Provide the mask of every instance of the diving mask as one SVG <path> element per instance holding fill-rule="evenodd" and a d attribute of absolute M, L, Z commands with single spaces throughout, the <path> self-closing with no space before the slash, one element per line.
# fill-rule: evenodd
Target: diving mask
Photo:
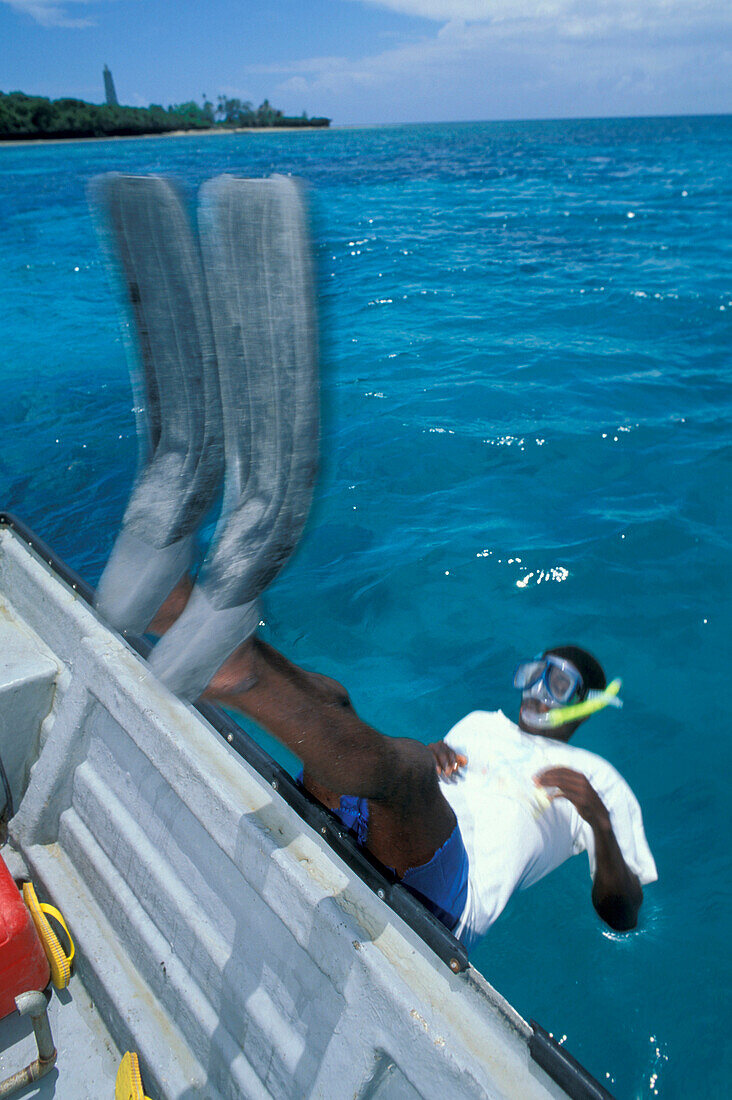
<path fill-rule="evenodd" d="M 524 697 L 534 699 L 548 708 L 545 712 L 527 710 L 523 712 L 523 722 L 539 730 L 556 728 L 566 723 L 580 720 L 608 706 L 623 707 L 618 695 L 621 685 L 621 679 L 614 680 L 603 690 L 589 690 L 584 699 L 573 704 L 569 702 L 583 685 L 582 676 L 571 662 L 555 654 L 548 654 L 542 657 L 520 662 L 514 673 L 514 686 L 523 692 Z"/>
<path fill-rule="evenodd" d="M 514 671 L 514 687 L 551 707 L 568 703 L 577 690 L 582 687 L 581 675 L 572 663 L 566 659 L 553 654 L 549 654 L 535 659 L 521 661 Z"/>

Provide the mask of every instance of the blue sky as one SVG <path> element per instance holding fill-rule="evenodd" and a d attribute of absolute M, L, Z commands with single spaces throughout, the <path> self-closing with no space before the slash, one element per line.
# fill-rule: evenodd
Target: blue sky
<path fill-rule="evenodd" d="M 325 114 L 340 124 L 394 122 L 728 112 L 732 106 L 732 5 L 729 0 L 267 0 L 54 0 L 0 0 L 0 90 L 103 100 L 102 65 L 111 66 L 120 102 L 138 106 L 229 94 L 258 104 L 266 97 L 287 113 Z"/>

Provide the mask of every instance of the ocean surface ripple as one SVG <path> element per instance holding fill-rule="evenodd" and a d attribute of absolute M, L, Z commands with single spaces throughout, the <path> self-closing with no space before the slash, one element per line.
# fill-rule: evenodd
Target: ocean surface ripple
<path fill-rule="evenodd" d="M 469 709 L 517 709 L 510 678 L 516 660 L 551 643 L 577 640 L 597 653 L 611 676 L 623 676 L 625 709 L 593 718 L 576 740 L 617 765 L 639 797 L 661 881 L 648 888 L 639 931 L 623 937 L 604 931 L 592 910 L 584 856 L 516 898 L 475 954 L 474 962 L 523 1015 L 539 1019 L 618 1097 L 723 1096 L 728 1089 L 723 994 L 728 983 L 728 903 L 723 902 L 729 820 L 729 738 L 719 714 L 730 631 L 730 320 L 732 316 L 732 121 L 728 117 L 382 127 L 319 132 L 111 141 L 0 148 L 0 293 L 3 303 L 0 375 L 6 395 L 5 440 L 0 453 L 0 506 L 15 511 L 91 582 L 96 582 L 116 532 L 133 475 L 137 446 L 121 324 L 85 200 L 86 183 L 99 172 L 165 173 L 180 180 L 192 202 L 199 182 L 215 174 L 293 173 L 309 183 L 320 285 L 323 421 L 322 469 L 311 519 L 299 552 L 266 599 L 266 635 L 295 659 L 343 681 L 364 717 L 391 734 L 436 740 Z"/>

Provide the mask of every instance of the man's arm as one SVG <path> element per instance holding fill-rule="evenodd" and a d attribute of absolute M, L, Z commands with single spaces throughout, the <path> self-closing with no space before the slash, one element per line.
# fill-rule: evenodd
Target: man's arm
<path fill-rule="evenodd" d="M 564 767 L 555 767 L 542 772 L 536 779 L 543 787 L 557 787 L 560 793 L 549 796 L 553 798 L 565 797 L 574 805 L 580 815 L 592 828 L 595 841 L 596 868 L 593 882 L 592 901 L 599 916 L 615 931 L 628 931 L 636 926 L 638 912 L 644 898 L 639 880 L 626 864 L 613 831 L 609 813 L 597 793 L 583 774 Z"/>

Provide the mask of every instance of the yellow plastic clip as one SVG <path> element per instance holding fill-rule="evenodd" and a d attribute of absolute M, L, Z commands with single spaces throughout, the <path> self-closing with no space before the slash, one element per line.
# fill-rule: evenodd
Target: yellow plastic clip
<path fill-rule="evenodd" d="M 49 962 L 53 984 L 58 989 L 63 989 L 68 985 L 71 974 L 71 966 L 75 952 L 75 946 L 64 919 L 60 912 L 49 903 L 39 903 L 33 883 L 25 882 L 22 889 L 23 899 L 30 913 L 37 932 Z M 59 939 L 49 923 L 48 915 L 61 925 L 69 945 L 68 953 L 64 950 Z"/>
<path fill-rule="evenodd" d="M 128 1051 L 124 1055 L 119 1068 L 115 1085 L 115 1100 L 150 1100 L 145 1095 L 142 1083 L 138 1054 Z"/>

